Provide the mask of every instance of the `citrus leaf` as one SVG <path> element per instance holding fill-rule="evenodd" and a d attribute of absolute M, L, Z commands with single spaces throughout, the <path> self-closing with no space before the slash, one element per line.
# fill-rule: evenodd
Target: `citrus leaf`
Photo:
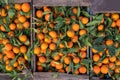
<path fill-rule="evenodd" d="M 114 56 L 115 54 L 115 50 L 117 49 L 113 46 L 109 46 L 108 48 L 110 55 L 110 56 Z"/>
<path fill-rule="evenodd" d="M 78 10 L 77 17 L 79 17 L 81 12 L 80 6 L 78 6 Z"/>
<path fill-rule="evenodd" d="M 92 21 L 85 25 L 88 26 L 92 26 L 99 25 L 101 21 L 93 20 L 95 21 Z"/>

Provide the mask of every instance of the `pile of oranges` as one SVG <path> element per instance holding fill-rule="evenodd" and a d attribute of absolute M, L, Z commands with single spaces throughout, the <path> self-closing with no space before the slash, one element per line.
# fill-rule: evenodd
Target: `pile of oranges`
<path fill-rule="evenodd" d="M 88 35 L 86 28 L 86 24 L 89 22 L 89 18 L 82 13 L 86 11 L 86 8 L 79 7 L 50 7 L 44 6 L 44 7 L 36 9 L 35 15 L 36 13 L 35 24 L 36 22 L 35 28 L 36 32 L 34 48 L 34 53 L 37 57 L 37 69 L 38 71 L 57 72 L 65 73 L 82 74 L 86 74 L 88 66 L 84 63 L 84 60 L 87 60 L 87 46 L 85 42 L 84 41 L 85 37 L 89 36 Z M 81 8 L 81 12 L 79 9 Z"/>
<path fill-rule="evenodd" d="M 31 48 L 28 46 L 32 45 L 30 43 L 30 10 L 31 12 L 30 4 L 28 3 L 24 3 L 22 4 L 13 4 L 3 5 L 1 9 L 0 7 L 0 65 L 2 66 L 1 69 L 2 72 L 10 72 L 14 70 L 19 71 L 23 71 L 21 70 L 25 67 L 23 67 L 23 64 L 27 66 L 28 66 L 29 56 L 30 56 L 30 52 L 27 51 Z"/>
<path fill-rule="evenodd" d="M 106 75 L 108 75 L 114 79 L 118 79 L 120 75 L 119 76 L 120 72 L 120 51 L 119 49 L 120 43 L 119 39 L 120 41 L 120 15 L 116 13 L 110 14 L 111 13 L 106 13 L 104 14 L 100 14 L 98 15 L 103 15 L 101 22 L 100 22 L 98 26 L 97 24 L 97 30 L 96 28 L 95 34 L 101 34 L 99 35 L 92 35 L 93 45 L 92 51 L 93 55 L 92 57 L 93 61 L 93 67 L 92 69 L 95 75 L 100 76 L 100 78 L 105 78 Z"/>

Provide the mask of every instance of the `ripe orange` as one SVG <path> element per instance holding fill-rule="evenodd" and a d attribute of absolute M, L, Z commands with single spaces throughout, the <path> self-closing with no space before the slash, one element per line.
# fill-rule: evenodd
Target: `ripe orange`
<path fill-rule="evenodd" d="M 66 73 L 65 72 L 63 69 L 59 69 L 58 72 L 62 73 Z"/>
<path fill-rule="evenodd" d="M 28 3 L 23 3 L 21 7 L 23 12 L 29 12 L 30 10 L 30 4 Z"/>
<path fill-rule="evenodd" d="M 37 37 L 39 40 L 43 40 L 45 38 L 44 34 L 40 33 L 39 34 L 38 32 Z"/>
<path fill-rule="evenodd" d="M 72 30 L 74 31 L 78 31 L 80 28 L 79 24 L 76 24 L 76 23 L 72 25 Z"/>
<path fill-rule="evenodd" d="M 75 15 L 76 14 L 78 13 L 78 9 L 77 8 L 73 8 L 72 11 Z"/>
<path fill-rule="evenodd" d="M 112 28 L 116 27 L 116 22 L 112 22 L 111 26 Z"/>
<path fill-rule="evenodd" d="M 85 46 L 81 48 L 81 51 L 86 51 L 87 49 L 87 47 Z"/>
<path fill-rule="evenodd" d="M 45 20 L 48 21 L 50 20 L 50 14 L 46 14 L 45 16 Z"/>
<path fill-rule="evenodd" d="M 21 51 L 20 50 L 18 47 L 13 47 L 13 52 L 17 54 Z"/>
<path fill-rule="evenodd" d="M 76 32 L 68 30 L 67 32 L 67 36 L 71 38 L 74 37 L 75 33 Z"/>
<path fill-rule="evenodd" d="M 83 17 L 81 20 L 81 21 L 83 24 L 87 24 L 89 21 L 90 20 L 86 17 Z"/>
<path fill-rule="evenodd" d="M 15 30 L 16 29 L 16 25 L 13 23 L 12 22 L 9 26 L 10 31 L 11 30 Z"/>
<path fill-rule="evenodd" d="M 30 23 L 31 22 L 27 21 L 23 23 L 23 27 L 25 28 L 29 28 L 30 27 Z"/>
<path fill-rule="evenodd" d="M 117 58 L 115 57 L 117 56 L 111 56 L 113 57 L 109 57 L 110 62 L 115 62 Z"/>
<path fill-rule="evenodd" d="M 25 64 L 26 62 L 26 60 L 22 57 L 18 57 L 18 60 L 17 60 L 19 64 Z"/>
<path fill-rule="evenodd" d="M 104 64 L 108 64 L 109 63 L 109 59 L 107 58 L 106 58 L 101 62 Z"/>
<path fill-rule="evenodd" d="M 10 45 L 9 43 L 5 45 L 5 50 L 9 51 L 12 50 L 13 47 L 11 43 Z"/>
<path fill-rule="evenodd" d="M 43 56 L 41 56 L 40 55 L 39 60 L 41 63 L 44 63 L 48 60 Z"/>
<path fill-rule="evenodd" d="M 50 44 L 52 41 L 52 39 L 50 38 L 45 37 L 44 40 L 46 43 Z"/>
<path fill-rule="evenodd" d="M 16 10 L 21 10 L 21 4 L 15 4 L 14 7 Z"/>
<path fill-rule="evenodd" d="M 40 54 L 40 47 L 35 47 L 34 50 L 34 54 Z"/>
<path fill-rule="evenodd" d="M 80 57 L 83 59 L 87 57 L 87 53 L 85 51 L 81 51 L 80 53 Z"/>
<path fill-rule="evenodd" d="M 120 66 L 120 60 L 116 60 L 115 62 L 117 66 Z"/>
<path fill-rule="evenodd" d="M 7 15 L 6 10 L 3 8 L 2 8 L 0 13 L 2 17 L 6 17 Z"/>
<path fill-rule="evenodd" d="M 51 67 L 55 67 L 56 65 L 56 63 L 53 59 L 50 63 Z"/>
<path fill-rule="evenodd" d="M 106 65 L 102 65 L 101 68 L 101 73 L 103 74 L 107 74 L 108 72 L 108 67 Z"/>
<path fill-rule="evenodd" d="M 9 31 L 7 34 L 9 35 L 7 36 L 14 37 L 14 31 Z"/>
<path fill-rule="evenodd" d="M 59 46 L 60 48 L 64 48 L 65 47 L 64 44 L 60 43 Z"/>
<path fill-rule="evenodd" d="M 71 23 L 71 22 L 70 18 L 65 18 L 65 24 L 67 25 Z"/>
<path fill-rule="evenodd" d="M 72 42 L 74 42 L 74 43 L 78 41 L 78 36 L 75 35 L 74 37 L 73 35 Z"/>
<path fill-rule="evenodd" d="M 74 74 L 75 73 L 77 76 L 79 74 L 79 70 L 75 70 Z"/>
<path fill-rule="evenodd" d="M 23 45 L 23 46 L 20 47 L 20 52 L 24 54 L 27 52 L 27 47 Z"/>
<path fill-rule="evenodd" d="M 0 25 L 0 30 L 4 32 L 6 31 L 5 27 L 2 25 Z"/>
<path fill-rule="evenodd" d="M 99 30 L 97 31 L 102 31 L 104 29 L 104 25 L 100 24 L 102 25 L 99 25 L 97 29 Z"/>
<path fill-rule="evenodd" d="M 25 16 L 22 16 L 18 17 L 18 20 L 22 23 L 24 23 L 26 21 L 26 17 Z"/>
<path fill-rule="evenodd" d="M 13 69 L 13 67 L 9 65 L 6 65 L 5 69 L 6 67 L 6 71 L 12 71 Z"/>
<path fill-rule="evenodd" d="M 73 60 L 74 63 L 76 64 L 80 62 L 80 58 L 78 57 L 74 57 Z"/>
<path fill-rule="evenodd" d="M 25 35 L 21 35 L 20 34 L 19 39 L 21 42 L 26 42 L 27 40 L 27 36 Z"/>
<path fill-rule="evenodd" d="M 1 52 L 0 55 L 0 61 L 3 57 L 2 53 Z"/>
<path fill-rule="evenodd" d="M 43 67 L 40 65 L 38 66 L 37 67 L 38 72 L 39 71 L 43 71 Z"/>
<path fill-rule="evenodd" d="M 56 38 L 57 36 L 57 35 L 56 31 L 50 31 L 49 34 L 52 38 Z"/>
<path fill-rule="evenodd" d="M 79 31 L 79 35 L 81 36 L 86 34 L 88 32 L 86 30 L 82 29 Z"/>
<path fill-rule="evenodd" d="M 7 51 L 6 55 L 7 55 L 8 58 L 13 59 L 15 58 L 15 55 L 13 51 Z"/>
<path fill-rule="evenodd" d="M 105 16 L 109 17 L 110 15 L 110 13 L 105 13 Z"/>
<path fill-rule="evenodd" d="M 120 68 L 115 68 L 114 71 L 115 73 L 119 74 L 120 72 Z"/>
<path fill-rule="evenodd" d="M 111 15 L 111 18 L 115 21 L 119 19 L 119 14 L 115 13 Z"/>
<path fill-rule="evenodd" d="M 99 54 L 94 54 L 93 57 L 93 61 L 97 62 L 101 59 L 100 58 Z"/>
<path fill-rule="evenodd" d="M 55 55 L 53 58 L 55 61 L 60 60 L 60 56 L 59 55 Z"/>
<path fill-rule="evenodd" d="M 95 74 L 99 74 L 100 72 L 100 67 L 99 66 L 95 66 L 93 67 L 93 71 Z"/>
<path fill-rule="evenodd" d="M 85 66 L 81 66 L 79 69 L 79 71 L 81 74 L 85 74 L 87 71 L 86 67 Z"/>
<path fill-rule="evenodd" d="M 106 45 L 109 46 L 113 45 L 114 41 L 113 43 L 113 40 L 106 40 Z"/>
<path fill-rule="evenodd" d="M 13 65 L 13 67 L 17 67 L 18 66 L 18 62 L 16 61 Z"/>
<path fill-rule="evenodd" d="M 112 71 L 115 67 L 115 64 L 113 63 L 109 63 L 109 67 Z"/>
<path fill-rule="evenodd" d="M 116 22 L 116 24 L 119 28 L 120 26 L 120 20 L 119 18 Z"/>
<path fill-rule="evenodd" d="M 57 63 L 55 67 L 57 68 L 55 69 L 62 69 L 63 68 L 63 64 L 61 63 Z"/>
<path fill-rule="evenodd" d="M 72 48 L 73 46 L 73 42 L 69 41 L 68 43 L 67 41 L 67 48 Z"/>
<path fill-rule="evenodd" d="M 41 10 L 37 10 L 36 13 L 36 17 L 38 18 L 42 18 L 43 16 L 43 12 Z"/>
<path fill-rule="evenodd" d="M 65 65 L 66 64 L 70 64 L 71 60 L 70 57 L 65 57 L 64 60 Z"/>
<path fill-rule="evenodd" d="M 51 43 L 50 45 L 49 43 L 49 49 L 51 50 L 55 50 L 56 48 L 56 44 L 55 43 Z"/>
<path fill-rule="evenodd" d="M 42 43 L 41 45 L 41 49 L 44 50 L 46 50 L 48 48 L 48 44 L 46 43 Z"/>

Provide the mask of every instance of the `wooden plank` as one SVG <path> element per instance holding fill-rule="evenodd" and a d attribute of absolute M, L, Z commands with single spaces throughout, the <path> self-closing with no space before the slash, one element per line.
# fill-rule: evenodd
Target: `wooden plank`
<path fill-rule="evenodd" d="M 22 3 L 27 2 L 31 2 L 31 0 L 13 0 L 14 3 Z M 9 0 L 9 2 L 10 4 L 12 0 Z"/>
<path fill-rule="evenodd" d="M 57 75 L 57 73 L 53 72 L 35 72 L 34 75 L 34 80 L 89 80 L 89 76 L 87 75 L 75 75 L 62 73 L 58 73 L 58 74 L 59 75 L 55 78 L 53 77 L 56 73 Z"/>
<path fill-rule="evenodd" d="M 114 0 L 116 1 L 112 0 L 107 1 L 109 0 L 90 0 L 92 2 L 93 1 L 92 6 L 91 4 L 91 9 L 93 13 L 107 13 L 105 12 L 114 13 L 120 13 L 120 4 L 119 6 L 120 0 Z M 97 5 L 96 6 L 96 4 L 97 4 Z M 114 6 L 113 7 L 113 5 L 114 5 Z"/>
<path fill-rule="evenodd" d="M 79 6 L 77 5 L 84 6 L 89 6 L 90 5 L 87 1 L 79 0 L 33 0 L 33 5 L 36 6 Z"/>

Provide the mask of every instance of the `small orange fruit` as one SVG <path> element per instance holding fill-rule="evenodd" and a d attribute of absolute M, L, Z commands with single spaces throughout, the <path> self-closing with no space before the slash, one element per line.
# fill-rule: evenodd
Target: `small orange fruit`
<path fill-rule="evenodd" d="M 55 69 L 62 69 L 63 68 L 63 64 L 61 63 L 57 63 L 55 67 L 57 68 Z"/>
<path fill-rule="evenodd" d="M 10 31 L 11 30 L 15 30 L 16 29 L 16 25 L 13 23 L 12 22 L 9 26 Z"/>
<path fill-rule="evenodd" d="M 74 31 L 78 31 L 80 28 L 79 24 L 76 24 L 76 23 L 72 25 L 72 30 Z"/>
<path fill-rule="evenodd" d="M 30 27 L 30 23 L 31 22 L 27 21 L 23 23 L 23 27 L 25 28 L 29 28 Z"/>
<path fill-rule="evenodd" d="M 76 14 L 78 13 L 78 9 L 77 8 L 73 8 L 72 11 L 75 15 Z"/>
<path fill-rule="evenodd" d="M 30 4 L 28 3 L 23 3 L 21 7 L 23 12 L 29 12 L 30 10 Z"/>
<path fill-rule="evenodd" d="M 87 24 L 89 21 L 90 20 L 86 17 L 83 17 L 81 20 L 81 21 L 83 24 Z"/>
<path fill-rule="evenodd" d="M 116 60 L 115 62 L 117 66 L 120 66 L 120 60 Z"/>
<path fill-rule="evenodd" d="M 79 71 L 81 74 L 85 74 L 87 71 L 86 67 L 85 66 L 81 66 L 79 69 Z"/>
<path fill-rule="evenodd" d="M 53 58 L 55 61 L 60 60 L 60 56 L 59 55 L 55 55 Z"/>
<path fill-rule="evenodd" d="M 21 10 L 21 4 L 15 4 L 14 7 L 16 10 Z"/>
<path fill-rule="evenodd" d="M 80 37 L 81 36 L 86 34 L 88 32 L 84 29 L 81 29 L 79 32 Z"/>
<path fill-rule="evenodd" d="M 100 72 L 100 67 L 99 66 L 95 66 L 94 65 L 93 70 L 95 74 L 99 74 Z"/>
<path fill-rule="evenodd" d="M 65 57 L 64 60 L 65 65 L 66 64 L 70 64 L 71 59 L 69 58 L 71 57 Z"/>
<path fill-rule="evenodd" d="M 80 62 L 80 58 L 78 57 L 74 57 L 73 60 L 74 63 L 76 64 Z"/>
<path fill-rule="evenodd" d="M 18 66 L 18 62 L 16 61 L 13 65 L 13 67 L 17 67 Z"/>
<path fill-rule="evenodd" d="M 56 31 L 50 31 L 49 34 L 52 38 L 56 38 L 57 36 L 57 35 Z"/>
<path fill-rule="evenodd" d="M 50 14 L 46 14 L 45 16 L 45 20 L 48 21 L 50 20 Z"/>
<path fill-rule="evenodd" d="M 85 51 L 81 51 L 80 53 L 80 57 L 83 59 L 87 57 L 87 53 Z"/>
<path fill-rule="evenodd" d="M 13 59 L 15 58 L 15 55 L 13 51 L 7 51 L 6 55 L 7 55 L 8 58 Z"/>
<path fill-rule="evenodd" d="M 109 63 L 109 68 L 113 70 L 115 68 L 115 64 L 113 63 Z"/>
<path fill-rule="evenodd" d="M 26 17 L 25 16 L 22 16 L 18 17 L 18 20 L 22 23 L 24 23 L 26 21 Z"/>
<path fill-rule="evenodd" d="M 37 37 L 39 40 L 43 40 L 45 38 L 44 34 L 40 33 L 39 34 L 38 32 Z"/>
<path fill-rule="evenodd" d="M 20 34 L 19 39 L 21 42 L 26 42 L 27 40 L 27 36 L 25 35 L 21 35 Z"/>
<path fill-rule="evenodd" d="M 64 44 L 60 43 L 59 46 L 60 48 L 64 48 L 65 47 Z"/>
<path fill-rule="evenodd" d="M 71 38 L 74 37 L 75 33 L 74 31 L 69 31 L 68 29 L 67 34 L 67 36 Z"/>
<path fill-rule="evenodd" d="M 109 46 L 113 45 L 114 41 L 113 43 L 113 40 L 106 40 L 106 45 Z"/>
<path fill-rule="evenodd" d="M 116 24 L 119 28 L 120 26 L 120 20 L 119 18 L 116 22 Z"/>
<path fill-rule="evenodd" d="M 56 44 L 55 43 L 51 43 L 50 45 L 49 43 L 49 49 L 51 50 L 55 50 L 56 48 Z"/>
<path fill-rule="evenodd" d="M 87 49 L 87 47 L 85 46 L 81 48 L 81 51 L 86 51 Z"/>
<path fill-rule="evenodd" d="M 112 22 L 111 27 L 114 28 L 116 27 L 116 22 Z"/>
<path fill-rule="evenodd" d="M 98 62 L 100 58 L 101 57 L 97 54 L 94 54 L 93 57 L 93 61 Z"/>
<path fill-rule="evenodd" d="M 111 18 L 115 21 L 119 19 L 119 14 L 115 13 L 111 15 Z"/>
<path fill-rule="evenodd" d="M 9 43 L 5 45 L 5 50 L 9 51 L 12 50 L 13 47 L 11 43 L 10 45 Z"/>
<path fill-rule="evenodd" d="M 101 73 L 103 74 L 107 74 L 108 72 L 108 67 L 106 65 L 102 65 L 101 68 Z"/>
<path fill-rule="evenodd" d="M 41 56 L 40 55 L 39 60 L 41 63 L 44 63 L 48 60 L 43 56 Z"/>
<path fill-rule="evenodd" d="M 34 54 L 40 54 L 40 47 L 35 47 L 34 50 Z"/>
<path fill-rule="evenodd" d="M 20 48 L 20 52 L 24 54 L 27 52 L 27 47 L 25 46 L 21 46 Z"/>
<path fill-rule="evenodd" d="M 21 51 L 20 50 L 18 47 L 13 47 L 13 52 L 17 54 Z"/>
<path fill-rule="evenodd" d="M 7 66 L 5 67 L 7 71 L 12 71 L 13 69 L 13 67 L 9 65 L 5 65 Z"/>
<path fill-rule="evenodd" d="M 69 41 L 68 43 L 67 41 L 67 48 L 72 48 L 73 46 L 73 42 Z"/>
<path fill-rule="evenodd" d="M 74 42 L 74 43 L 78 41 L 78 36 L 75 35 L 74 37 L 73 35 L 72 42 Z"/>
<path fill-rule="evenodd" d="M 44 50 L 46 50 L 48 48 L 48 44 L 46 43 L 42 43 L 41 45 L 41 49 Z"/>
<path fill-rule="evenodd" d="M 115 62 L 117 58 L 115 57 L 117 56 L 111 56 L 113 57 L 109 57 L 110 62 Z"/>
<path fill-rule="evenodd" d="M 37 10 L 36 15 L 37 18 L 42 18 L 43 16 L 43 12 L 41 10 Z"/>
<path fill-rule="evenodd" d="M 97 29 L 99 30 L 97 31 L 102 31 L 104 29 L 104 25 L 100 24 L 102 25 L 99 25 Z"/>
<path fill-rule="evenodd" d="M 101 62 L 104 64 L 108 64 L 109 63 L 109 59 L 107 58 L 106 58 Z"/>
<path fill-rule="evenodd" d="M 4 32 L 6 31 L 5 27 L 2 25 L 0 25 L 0 30 Z"/>

